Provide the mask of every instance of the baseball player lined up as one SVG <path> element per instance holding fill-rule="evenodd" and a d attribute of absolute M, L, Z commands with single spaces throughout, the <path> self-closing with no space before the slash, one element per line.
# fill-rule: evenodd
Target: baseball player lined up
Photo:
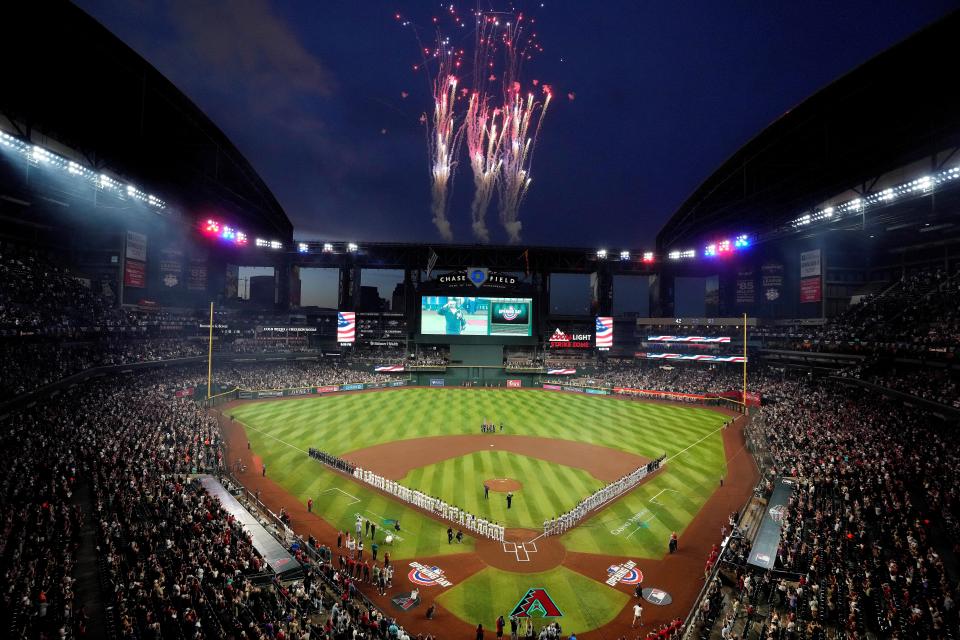
<path fill-rule="evenodd" d="M 451 505 L 440 499 L 409 488 L 357 466 L 352 473 L 355 478 L 390 494 L 403 501 L 434 514 L 442 519 L 456 523 L 461 527 L 469 530 L 477 534 L 500 542 L 504 541 L 505 527 L 496 523 L 475 516 L 456 506 Z"/>
<path fill-rule="evenodd" d="M 665 454 L 658 458 L 636 469 L 613 482 L 599 489 L 579 502 L 573 509 L 552 519 L 545 520 L 543 524 L 545 534 L 554 535 L 562 534 L 572 528 L 589 513 L 633 489 L 650 473 L 658 468 L 665 458 Z"/>

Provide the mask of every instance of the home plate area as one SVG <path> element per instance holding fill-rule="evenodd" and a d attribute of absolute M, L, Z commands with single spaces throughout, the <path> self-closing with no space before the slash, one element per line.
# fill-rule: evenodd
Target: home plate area
<path fill-rule="evenodd" d="M 514 554 L 516 558 L 517 562 L 531 562 L 530 554 L 537 553 L 536 543 L 532 541 L 528 542 L 522 542 L 518 544 L 514 542 L 503 542 L 503 551 L 508 554 Z"/>

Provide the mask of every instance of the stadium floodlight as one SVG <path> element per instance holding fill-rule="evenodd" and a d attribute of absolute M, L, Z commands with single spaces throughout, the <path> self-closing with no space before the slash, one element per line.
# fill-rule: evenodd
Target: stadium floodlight
<path fill-rule="evenodd" d="M 713 243 L 706 245 L 704 252 L 704 257 L 715 257 L 717 254 L 717 245 Z"/>
<path fill-rule="evenodd" d="M 354 253 L 358 251 L 358 245 L 355 243 L 351 242 L 347 244 L 347 251 L 351 253 Z"/>
<path fill-rule="evenodd" d="M 739 249 L 746 248 L 750 246 L 750 237 L 746 234 L 741 234 L 736 237 L 734 241 L 734 248 Z"/>
<path fill-rule="evenodd" d="M 303 242 L 299 242 L 297 246 L 298 248 L 298 252 L 301 253 L 308 253 L 309 249 L 309 248 L 308 244 Z"/>
<path fill-rule="evenodd" d="M 333 253 L 334 249 L 333 244 L 328 242 L 323 244 L 322 252 L 326 253 Z"/>
<path fill-rule="evenodd" d="M 246 234 L 240 231 L 236 231 L 235 241 L 237 245 L 243 246 L 247 245 L 248 241 Z"/>
<path fill-rule="evenodd" d="M 605 249 L 600 249 L 596 251 L 596 258 L 602 260 L 607 258 L 607 250 Z"/>
<path fill-rule="evenodd" d="M 668 258 L 671 260 L 679 260 L 681 257 L 681 252 L 677 250 L 673 250 L 675 251 L 670 251 L 668 254 Z"/>
<path fill-rule="evenodd" d="M 624 250 L 620 252 L 620 260 L 623 261 L 629 261 L 631 256 L 629 251 Z"/>
<path fill-rule="evenodd" d="M 255 246 L 258 247 L 268 247 L 270 243 L 268 242 L 270 241 L 260 238 L 256 238 L 255 241 Z"/>
<path fill-rule="evenodd" d="M 270 241 L 269 246 L 271 249 L 281 249 L 283 245 L 280 241 L 279 241 L 274 240 Z"/>
<path fill-rule="evenodd" d="M 133 185 L 122 184 L 116 180 L 41 146 L 33 144 L 29 141 L 19 139 L 4 132 L 0 131 L 0 145 L 15 151 L 28 163 L 34 166 L 42 165 L 46 168 L 61 170 L 75 178 L 87 181 L 96 188 L 117 191 L 116 195 L 121 199 L 132 198 L 142 201 L 159 210 L 165 209 L 166 205 L 164 201 L 157 197 L 140 190 Z"/>
<path fill-rule="evenodd" d="M 642 258 L 642 262 L 647 263 L 653 263 L 654 261 L 654 253 L 650 251 L 648 251 L 643 253 Z"/>

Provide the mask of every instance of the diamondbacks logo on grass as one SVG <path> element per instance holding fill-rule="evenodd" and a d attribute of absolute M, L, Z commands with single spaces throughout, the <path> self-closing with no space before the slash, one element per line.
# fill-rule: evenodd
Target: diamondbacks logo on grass
<path fill-rule="evenodd" d="M 509 617 L 526 618 L 536 618 L 563 617 L 562 613 L 544 588 L 531 588 L 527 592 L 520 600 L 511 612 Z"/>
<path fill-rule="evenodd" d="M 611 565 L 608 569 L 609 578 L 605 581 L 607 585 L 614 586 L 619 583 L 631 585 L 635 585 L 641 583 L 643 579 L 643 575 L 641 571 L 636 568 L 636 563 L 631 560 L 619 565 Z"/>
<path fill-rule="evenodd" d="M 413 583 L 418 585 L 427 587 L 434 586 L 451 587 L 452 583 L 446 579 L 443 570 L 435 566 L 429 566 L 423 565 L 417 562 L 408 563 L 412 570 L 408 574 L 408 579 Z"/>

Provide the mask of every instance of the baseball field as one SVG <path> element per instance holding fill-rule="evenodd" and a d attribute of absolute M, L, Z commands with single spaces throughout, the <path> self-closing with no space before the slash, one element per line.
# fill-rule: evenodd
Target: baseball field
<path fill-rule="evenodd" d="M 312 498 L 314 514 L 336 529 L 352 531 L 357 515 L 378 525 L 377 542 L 399 564 L 414 562 L 441 569 L 452 584 L 422 594 L 467 625 L 492 624 L 497 615 L 507 615 L 528 588 L 544 587 L 562 611 L 564 629 L 583 632 L 602 627 L 624 611 L 630 586 L 606 584 L 608 559 L 637 562 L 663 558 L 671 531 L 682 534 L 728 473 L 723 426 L 730 416 L 709 409 L 535 390 L 447 389 L 410 388 L 300 399 L 243 403 L 226 410 L 248 438 L 254 468 L 265 463 L 269 480 L 279 486 L 297 508 Z M 507 546 L 466 536 L 461 544 L 448 542 L 446 523 L 326 467 L 306 454 L 309 448 L 320 449 L 508 527 Z M 599 487 L 666 453 L 667 464 L 628 494 L 595 513 L 563 536 L 539 538 L 544 520 L 564 512 Z M 596 557 L 596 575 L 587 576 L 583 567 Z M 484 421 L 496 424 L 496 433 L 479 433 Z M 383 541 L 385 529 L 396 537 L 390 546 Z M 416 579 L 394 581 L 409 590 Z M 512 492 L 512 505 L 507 507 L 507 490 Z"/>

